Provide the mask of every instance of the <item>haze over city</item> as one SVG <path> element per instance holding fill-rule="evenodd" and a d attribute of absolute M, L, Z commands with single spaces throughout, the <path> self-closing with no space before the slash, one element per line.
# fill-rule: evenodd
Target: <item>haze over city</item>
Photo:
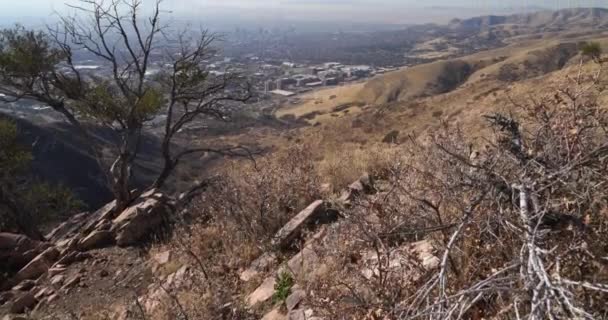
<path fill-rule="evenodd" d="M 416 1 L 412 0 L 333 0 L 327 1 L 311 0 L 173 0 L 164 2 L 162 7 L 171 13 L 174 18 L 202 23 L 207 27 L 222 30 L 237 27 L 281 27 L 287 25 L 315 29 L 314 24 L 322 23 L 317 28 L 339 29 L 355 26 L 366 28 L 388 28 L 395 25 L 407 25 L 423 23 L 444 23 L 455 17 L 463 18 L 491 14 L 509 14 L 536 11 L 544 9 L 556 10 L 571 7 L 604 7 L 607 1 L 597 0 L 543 0 L 533 1 L 511 0 L 500 1 L 462 0 L 451 1 L 445 0 Z M 38 25 L 54 21 L 55 14 L 70 11 L 64 4 L 74 1 L 58 0 L 24 0 L 12 3 L 8 6 L 4 5 L 0 14 L 0 24 L 22 23 Z M 150 6 L 152 0 L 143 4 Z"/>

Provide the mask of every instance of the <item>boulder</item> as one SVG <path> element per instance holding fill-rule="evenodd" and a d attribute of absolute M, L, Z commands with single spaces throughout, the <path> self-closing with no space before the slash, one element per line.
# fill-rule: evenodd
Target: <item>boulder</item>
<path fill-rule="evenodd" d="M 293 240 L 299 237 L 304 229 L 313 224 L 322 222 L 333 221 L 338 217 L 337 212 L 327 209 L 325 202 L 321 200 L 317 200 L 302 211 L 281 228 L 274 237 L 272 241 L 273 246 L 278 249 L 285 249 L 291 247 L 293 244 Z"/>
<path fill-rule="evenodd" d="M 287 298 L 285 301 L 285 304 L 288 311 L 291 311 L 297 308 L 302 301 L 306 298 L 306 293 L 304 290 L 300 289 L 293 289 L 292 287 L 292 292 Z"/>
<path fill-rule="evenodd" d="M 274 276 L 266 278 L 266 279 L 258 288 L 247 297 L 247 303 L 249 307 L 253 307 L 259 303 L 262 303 L 269 300 L 273 295 L 274 293 L 276 280 Z"/>
<path fill-rule="evenodd" d="M 113 224 L 112 231 L 114 231 L 116 243 L 120 246 L 128 246 L 137 244 L 143 238 L 149 235 L 163 225 L 166 220 L 171 214 L 171 208 L 164 200 L 155 198 L 149 198 L 144 201 L 138 203 L 124 210 L 118 217 L 113 220 Z"/>
<path fill-rule="evenodd" d="M 33 293 L 28 292 L 20 295 L 13 299 L 10 305 L 10 313 L 16 314 L 23 313 L 27 310 L 31 310 L 35 307 L 38 302 Z"/>
<path fill-rule="evenodd" d="M 320 258 L 314 249 L 312 245 L 307 245 L 297 254 L 288 261 L 287 265 L 288 271 L 296 278 L 304 278 L 308 275 L 314 273 L 321 262 Z"/>
<path fill-rule="evenodd" d="M 19 271 L 15 277 L 16 281 L 22 281 L 28 279 L 36 279 L 48 271 L 53 264 L 57 259 L 60 253 L 53 247 L 46 250 L 40 254 L 35 258 L 28 264 Z"/>
<path fill-rule="evenodd" d="M 22 268 L 43 251 L 50 246 L 49 244 L 31 239 L 24 235 L 1 232 L 0 235 L 0 260 L 4 266 L 14 270 L 18 270 Z"/>
<path fill-rule="evenodd" d="M 94 230 L 87 236 L 79 241 L 78 246 L 80 250 L 84 251 L 101 248 L 105 247 L 112 244 L 114 240 L 112 231 L 108 231 Z"/>

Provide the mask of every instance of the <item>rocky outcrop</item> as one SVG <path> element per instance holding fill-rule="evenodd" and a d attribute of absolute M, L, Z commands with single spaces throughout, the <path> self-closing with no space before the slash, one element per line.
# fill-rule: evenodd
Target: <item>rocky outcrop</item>
<path fill-rule="evenodd" d="M 142 201 L 124 210 L 118 217 L 113 220 L 112 231 L 114 235 L 116 243 L 120 246 L 127 246 L 136 244 L 143 238 L 149 235 L 152 231 L 156 230 L 163 225 L 163 222 L 167 221 L 172 213 L 172 208 L 167 198 L 160 194 L 155 194 L 151 197 L 142 199 Z"/>
<path fill-rule="evenodd" d="M 59 252 L 56 248 L 52 247 L 46 250 L 35 258 L 18 272 L 15 278 L 17 281 L 21 281 L 29 279 L 36 279 L 45 273 L 52 266 L 59 256 Z"/>
<path fill-rule="evenodd" d="M 17 234 L 7 233 L 0 233 L 0 259 L 5 267 L 15 270 L 21 269 L 39 254 L 50 246 L 50 244 L 30 239 L 26 236 Z"/>
<path fill-rule="evenodd" d="M 82 213 L 74 216 L 57 227 L 47 235 L 48 242 L 36 241 L 22 235 L 6 233 L 0 233 L 0 261 L 16 274 L 0 285 L 0 290 L 14 290 L 9 292 L 18 292 L 23 293 L 18 295 L 2 294 L 2 302 L 9 302 L 10 312 L 19 313 L 32 308 L 40 301 L 47 302 L 58 297 L 56 292 L 41 291 L 34 280 L 46 275 L 44 279 L 57 288 L 61 287 L 65 291 L 82 284 L 83 274 L 67 276 L 67 270 L 70 265 L 93 257 L 87 251 L 102 248 L 116 244 L 123 246 L 136 245 L 162 227 L 170 219 L 174 207 L 172 199 L 152 190 L 141 195 L 132 205 L 122 212 L 116 212 L 116 203 L 112 202 L 93 213 Z M 168 260 L 169 256 L 159 258 Z"/>

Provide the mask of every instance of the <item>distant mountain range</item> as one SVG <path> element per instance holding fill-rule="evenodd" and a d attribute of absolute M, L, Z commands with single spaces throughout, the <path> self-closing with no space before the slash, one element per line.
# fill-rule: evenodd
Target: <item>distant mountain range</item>
<path fill-rule="evenodd" d="M 450 22 L 449 27 L 456 29 L 479 29 L 481 30 L 502 25 L 516 25 L 528 28 L 543 29 L 551 31 L 563 30 L 569 28 L 606 28 L 608 25 L 608 9 L 600 8 L 577 8 L 573 9 L 565 9 L 557 11 L 542 11 L 526 14 L 517 14 L 505 16 L 490 15 L 466 19 L 455 19 Z"/>

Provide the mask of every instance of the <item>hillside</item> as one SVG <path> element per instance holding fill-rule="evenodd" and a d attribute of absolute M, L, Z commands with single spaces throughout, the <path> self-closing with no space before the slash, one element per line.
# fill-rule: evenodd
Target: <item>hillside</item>
<path fill-rule="evenodd" d="M 423 55 L 443 46 L 430 62 L 410 66 L 360 82 L 309 92 L 286 101 L 270 115 L 248 109 L 230 127 L 210 121 L 211 130 L 187 132 L 202 146 L 247 144 L 268 152 L 250 155 L 246 159 L 204 156 L 189 159 L 186 169 L 177 173 L 176 184 L 208 175 L 191 204 L 169 190 L 147 190 L 123 208 L 105 198 L 95 173 L 93 160 L 68 128 L 20 122 L 27 144 L 34 146 L 37 173 L 74 185 L 90 184 L 103 196 L 104 207 L 73 216 L 51 230 L 42 241 L 0 231 L 0 306 L 0 314 L 12 314 L 7 320 L 185 319 L 267 320 L 528 319 L 603 319 L 608 312 L 608 194 L 604 186 L 608 183 L 608 78 L 605 55 L 595 60 L 581 53 L 582 42 L 593 41 L 608 50 L 608 9 L 574 9 L 503 17 L 493 16 L 454 21 L 447 28 L 461 35 L 456 41 L 445 34 L 424 37 L 417 50 Z M 138 164 L 143 167 L 142 185 L 158 170 L 158 152 L 150 139 Z M 499 37 L 467 51 L 458 49 L 455 43 L 488 37 L 491 32 Z M 90 175 L 80 177 L 69 169 L 76 165 L 90 169 Z M 112 135 L 98 129 L 99 140 L 112 141 Z"/>

